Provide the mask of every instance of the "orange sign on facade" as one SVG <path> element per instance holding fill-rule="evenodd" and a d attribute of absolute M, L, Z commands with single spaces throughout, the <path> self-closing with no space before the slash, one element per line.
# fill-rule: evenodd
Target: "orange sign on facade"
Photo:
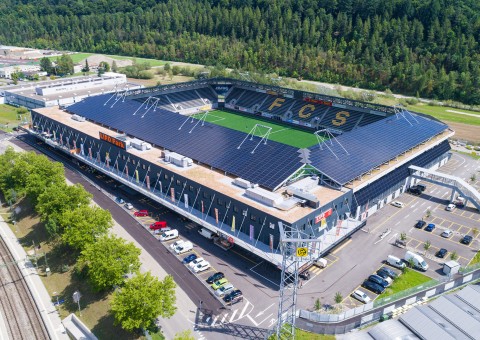
<path fill-rule="evenodd" d="M 118 139 L 110 136 L 101 132 L 99 132 L 100 141 L 101 140 L 102 140 L 114 145 L 125 150 L 126 150 L 126 146 L 125 142 Z"/>

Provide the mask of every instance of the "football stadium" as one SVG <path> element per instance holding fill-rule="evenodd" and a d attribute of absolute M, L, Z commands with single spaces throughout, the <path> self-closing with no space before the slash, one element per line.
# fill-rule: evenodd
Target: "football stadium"
<path fill-rule="evenodd" d="M 216 242 L 226 248 L 236 245 L 278 266 L 283 262 L 279 244 L 279 226 L 297 228 L 314 240 L 313 253 L 319 257 L 365 224 L 369 216 L 400 195 L 414 183 L 411 166 L 435 169 L 448 161 L 450 147 L 447 139 L 455 133 L 449 127 L 431 117 L 402 109 L 273 86 L 223 78 L 214 78 L 183 83 L 131 90 L 90 97 L 65 108 L 53 107 L 32 110 L 32 124 L 27 131 L 52 146 L 87 164 L 217 234 Z"/>

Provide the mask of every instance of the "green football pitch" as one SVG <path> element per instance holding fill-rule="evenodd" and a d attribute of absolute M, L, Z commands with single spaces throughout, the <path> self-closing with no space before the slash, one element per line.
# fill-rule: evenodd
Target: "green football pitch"
<path fill-rule="evenodd" d="M 218 125 L 243 132 L 247 134 L 254 128 L 255 124 L 259 124 L 270 127 L 271 131 L 268 139 L 285 144 L 300 148 L 306 148 L 318 143 L 317 138 L 313 133 L 293 128 L 289 126 L 275 123 L 254 117 L 250 117 L 221 110 L 214 110 L 209 112 L 206 118 L 206 121 Z M 260 127 L 256 131 L 255 135 L 259 136 L 266 133 L 267 129 Z M 193 116 L 195 118 L 199 118 L 204 114 L 200 113 Z"/>

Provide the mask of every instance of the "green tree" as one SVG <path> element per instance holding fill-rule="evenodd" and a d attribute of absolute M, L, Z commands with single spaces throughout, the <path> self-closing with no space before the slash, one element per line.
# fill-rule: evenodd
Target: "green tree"
<path fill-rule="evenodd" d="M 315 311 L 319 311 L 320 310 L 322 306 L 320 298 L 317 298 L 315 301 L 314 307 Z"/>
<path fill-rule="evenodd" d="M 62 221 L 63 214 L 67 211 L 75 209 L 80 206 L 89 204 L 92 197 L 92 195 L 85 190 L 79 183 L 71 186 L 64 183 L 61 184 L 47 186 L 45 190 L 38 196 L 38 200 L 36 206 L 36 210 L 40 215 L 42 220 L 47 221 L 49 217 L 58 221 L 63 229 L 65 225 Z"/>
<path fill-rule="evenodd" d="M 98 68 L 103 70 L 103 74 L 104 72 L 108 72 L 110 71 L 110 67 L 109 63 L 105 61 L 101 61 L 99 64 Z"/>
<path fill-rule="evenodd" d="M 139 274 L 126 281 L 124 286 L 113 294 L 113 298 L 111 304 L 111 309 L 115 319 L 115 324 L 120 324 L 122 328 L 130 332 L 139 329 L 146 329 L 152 326 L 155 318 L 159 316 L 166 318 L 170 318 L 176 311 L 175 301 L 176 303 L 175 290 L 176 285 L 171 275 L 166 276 L 163 281 L 160 281 L 149 272 L 143 274 Z"/>
<path fill-rule="evenodd" d="M 340 303 L 343 301 L 343 297 L 341 293 L 339 292 L 338 291 L 335 295 L 334 299 L 335 303 L 339 304 Z"/>
<path fill-rule="evenodd" d="M 41 71 L 47 72 L 47 74 L 50 74 L 52 71 L 52 62 L 49 57 L 44 57 L 40 59 L 40 65 Z"/>
<path fill-rule="evenodd" d="M 118 68 L 117 64 L 115 60 L 114 61 L 113 59 L 111 68 L 113 72 L 118 72 Z"/>
<path fill-rule="evenodd" d="M 90 72 L 90 68 L 88 63 L 88 59 L 85 59 L 85 65 L 82 69 L 82 72 L 86 73 Z"/>
<path fill-rule="evenodd" d="M 407 239 L 407 234 L 404 232 L 403 231 L 400 235 L 400 240 L 402 241 L 406 241 Z"/>
<path fill-rule="evenodd" d="M 55 69 L 57 75 L 64 75 L 73 74 L 74 72 L 74 66 L 73 61 L 70 55 L 64 54 L 61 57 L 57 58 Z"/>
<path fill-rule="evenodd" d="M 78 264 L 86 267 L 89 279 L 93 287 L 98 291 L 104 290 L 116 285 L 122 285 L 125 279 L 124 274 L 137 272 L 141 264 L 139 258 L 141 251 L 131 242 L 127 243 L 124 239 L 114 236 L 106 235 L 99 238 L 94 242 L 86 245 L 85 249 L 82 252 Z"/>
<path fill-rule="evenodd" d="M 22 114 L 26 114 L 30 111 L 26 108 L 27 107 L 21 106 L 17 108 L 16 109 L 16 113 L 20 115 Z"/>
<path fill-rule="evenodd" d="M 82 204 L 81 205 L 72 210 L 66 210 L 60 218 L 60 222 L 63 228 L 62 241 L 77 250 L 83 250 L 89 244 L 94 243 L 97 238 L 105 234 L 113 225 L 113 221 L 110 212 L 99 207 Z"/>
<path fill-rule="evenodd" d="M 431 246 L 431 243 L 428 239 L 424 244 L 423 247 L 425 251 L 425 255 Z"/>
<path fill-rule="evenodd" d="M 453 262 L 454 261 L 458 259 L 458 255 L 456 251 L 454 251 L 450 253 L 450 258 Z"/>
<path fill-rule="evenodd" d="M 174 339 L 175 340 L 195 340 L 195 338 L 192 333 L 191 330 L 186 330 L 182 332 L 180 332 L 175 334 Z"/>
<path fill-rule="evenodd" d="M 170 63 L 166 63 L 164 66 L 164 70 L 168 72 L 171 68 L 171 67 Z"/>

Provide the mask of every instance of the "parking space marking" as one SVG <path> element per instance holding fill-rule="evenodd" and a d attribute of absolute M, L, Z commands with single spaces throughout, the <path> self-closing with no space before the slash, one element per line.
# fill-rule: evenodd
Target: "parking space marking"
<path fill-rule="evenodd" d="M 388 221 L 400 213 L 403 209 L 398 209 L 398 211 L 394 212 L 391 216 L 385 219 L 385 220 L 372 230 L 372 232 L 376 232 L 379 228 L 384 226 Z M 418 197 L 415 197 L 407 203 L 407 207 L 408 206 L 412 203 L 418 199 Z"/>

